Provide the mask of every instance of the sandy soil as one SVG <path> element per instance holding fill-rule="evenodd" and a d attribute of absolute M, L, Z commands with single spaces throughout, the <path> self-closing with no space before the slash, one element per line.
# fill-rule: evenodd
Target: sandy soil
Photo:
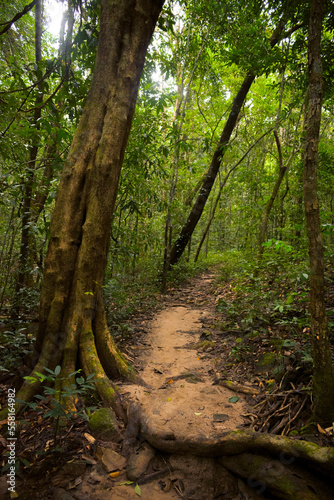
<path fill-rule="evenodd" d="M 162 425 L 176 436 L 184 433 L 199 434 L 206 434 L 215 430 L 224 431 L 241 427 L 245 421 L 241 415 L 248 412 L 243 396 L 238 394 L 239 400 L 235 403 L 228 402 L 230 398 L 236 395 L 230 390 L 213 384 L 216 374 L 213 363 L 197 352 L 196 346 L 200 341 L 202 330 L 201 319 L 210 312 L 179 305 L 167 307 L 159 313 L 151 323 L 149 329 L 144 346 L 137 348 L 136 361 L 141 368 L 140 375 L 149 388 L 128 385 L 123 388 L 123 394 L 132 399 L 139 401 L 145 410 L 158 426 Z"/>

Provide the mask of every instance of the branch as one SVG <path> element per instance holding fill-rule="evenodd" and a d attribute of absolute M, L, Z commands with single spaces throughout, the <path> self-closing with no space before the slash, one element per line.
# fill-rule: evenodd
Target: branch
<path fill-rule="evenodd" d="M 1 24 L 6 26 L 5 27 L 0 33 L 0 36 L 9 30 L 13 24 L 31 10 L 35 5 L 37 1 L 38 0 L 33 0 L 30 4 L 26 5 L 23 10 L 15 15 L 11 20 Z"/>

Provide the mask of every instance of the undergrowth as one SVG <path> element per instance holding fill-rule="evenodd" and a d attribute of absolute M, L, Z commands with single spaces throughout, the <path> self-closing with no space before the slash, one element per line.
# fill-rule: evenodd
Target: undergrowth
<path fill-rule="evenodd" d="M 225 331 L 234 330 L 238 334 L 230 351 L 231 362 L 240 363 L 252 360 L 254 364 L 258 364 L 260 355 L 267 353 L 267 359 L 272 359 L 267 368 L 279 383 L 286 376 L 286 367 L 296 374 L 295 381 L 301 380 L 305 373 L 304 381 L 310 380 L 313 363 L 309 308 L 309 272 L 307 255 L 295 252 L 289 246 L 270 244 L 265 250 L 261 264 L 253 257 L 238 251 L 225 252 L 223 256 L 223 264 L 217 280 L 216 297 L 217 310 L 221 313 L 221 329 Z M 328 266 L 326 276 L 329 292 L 333 287 L 334 274 Z M 329 331 L 333 328 L 333 304 L 328 303 Z"/>

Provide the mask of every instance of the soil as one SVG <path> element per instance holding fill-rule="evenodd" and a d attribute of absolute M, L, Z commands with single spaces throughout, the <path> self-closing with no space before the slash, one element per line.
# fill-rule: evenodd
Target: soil
<path fill-rule="evenodd" d="M 252 408 L 257 401 L 257 396 L 226 388 L 220 384 L 222 379 L 229 379 L 256 393 L 264 385 L 263 378 L 246 363 L 232 363 L 229 354 L 238 333 L 238 327 L 222 336 L 221 317 L 217 312 L 213 272 L 206 272 L 179 288 L 171 290 L 160 298 L 160 309 L 150 314 L 137 315 L 131 319 L 132 337 L 123 338 L 120 348 L 134 366 L 143 381 L 141 386 L 118 381 L 119 390 L 126 407 L 138 407 L 156 429 L 163 429 L 168 439 L 175 440 L 187 435 L 200 440 L 212 434 L 219 436 L 230 430 L 248 428 L 252 423 Z M 67 450 L 42 462 L 18 476 L 17 490 L 20 500 L 36 498 L 60 500 L 84 499 L 99 500 L 131 500 L 140 497 L 146 500 L 175 499 L 204 500 L 223 499 L 228 500 L 268 498 L 256 490 L 245 483 L 230 473 L 214 458 L 166 453 L 152 448 L 136 430 L 132 437 L 131 446 L 126 448 L 122 438 L 112 442 L 103 442 L 92 437 L 84 424 L 70 430 L 66 444 Z M 6 479 L 3 475 L 0 481 L 0 498 L 6 498 Z M 67 452 L 67 463 L 63 463 Z M 35 426 L 34 433 L 39 433 Z"/>

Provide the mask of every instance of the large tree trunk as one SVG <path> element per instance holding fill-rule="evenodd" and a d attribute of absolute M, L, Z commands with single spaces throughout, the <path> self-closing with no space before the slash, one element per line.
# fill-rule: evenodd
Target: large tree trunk
<path fill-rule="evenodd" d="M 52 369 L 61 364 L 63 377 L 75 372 L 78 355 L 85 374 L 95 373 L 97 389 L 104 403 L 113 407 L 118 414 L 122 413 L 110 378 L 120 375 L 133 378 L 134 372 L 119 352 L 108 330 L 103 303 L 103 285 L 110 235 L 111 221 L 116 198 L 121 167 L 133 117 L 140 79 L 147 49 L 164 0 L 102 0 L 99 43 L 94 73 L 85 108 L 72 143 L 62 175 L 52 220 L 41 295 L 39 329 L 35 347 L 37 363 L 33 369 L 42 373 L 45 366 Z M 38 383 L 32 385 L 24 383 L 17 397 L 29 401 L 39 388 Z"/>
<path fill-rule="evenodd" d="M 333 370 L 329 345 L 327 320 L 325 306 L 323 246 L 321 231 L 317 190 L 317 162 L 323 90 L 321 55 L 321 42 L 323 7 L 323 0 L 312 0 L 310 18 L 308 42 L 309 84 L 308 92 L 309 98 L 306 127 L 307 127 L 304 163 L 304 202 L 308 237 L 309 241 L 310 273 L 310 301 L 311 325 L 313 340 L 313 359 L 314 363 L 313 376 L 313 391 L 314 401 L 313 418 L 316 422 L 331 423 L 334 419 L 334 383 Z"/>

